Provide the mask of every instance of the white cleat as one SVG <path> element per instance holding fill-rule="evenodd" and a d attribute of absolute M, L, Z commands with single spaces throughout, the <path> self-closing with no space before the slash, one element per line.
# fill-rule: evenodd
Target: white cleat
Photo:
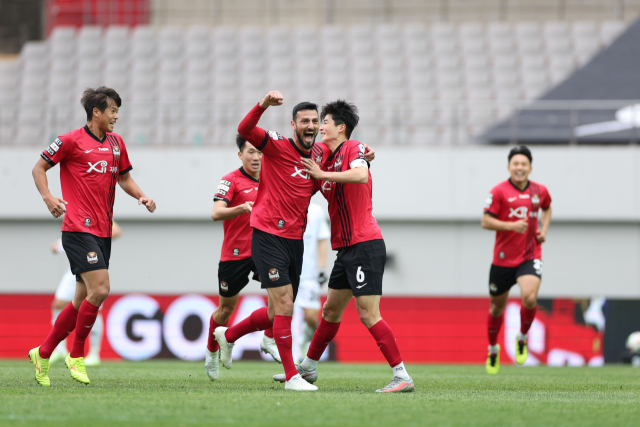
<path fill-rule="evenodd" d="M 100 355 L 89 353 L 85 359 L 85 366 L 97 366 L 101 364 L 101 360 L 99 356 Z"/>
<path fill-rule="evenodd" d="M 230 343 L 226 340 L 225 333 L 228 328 L 226 327 L 220 326 L 215 329 L 214 334 L 215 338 L 218 343 L 220 347 L 219 351 L 220 355 L 220 361 L 226 369 L 231 369 L 232 365 L 232 351 L 234 344 Z"/>
<path fill-rule="evenodd" d="M 206 350 L 205 367 L 207 376 L 213 381 L 217 380 L 219 376 L 219 359 L 220 351 L 211 352 L 207 349 Z"/>
<path fill-rule="evenodd" d="M 279 363 L 282 363 L 276 343 L 274 338 L 268 338 L 267 336 L 263 335 L 262 341 L 260 345 L 260 348 L 263 353 L 271 355 L 274 360 Z"/>
<path fill-rule="evenodd" d="M 309 383 L 302 378 L 300 374 L 296 374 L 298 375 L 293 376 L 290 380 L 285 382 L 285 390 L 300 391 L 317 391 L 318 389 L 316 386 Z"/>
<path fill-rule="evenodd" d="M 311 384 L 312 384 L 316 381 L 318 377 L 317 370 L 312 370 L 308 371 L 303 368 L 299 365 L 295 365 L 298 372 L 301 377 L 306 381 Z M 283 372 L 283 374 L 277 374 L 273 376 L 273 380 L 278 382 L 285 383 L 286 381 L 286 376 Z"/>
<path fill-rule="evenodd" d="M 387 386 L 381 389 L 376 390 L 376 392 L 381 393 L 411 392 L 415 391 L 414 390 L 414 382 L 410 377 L 408 380 L 402 378 L 394 377 Z"/>

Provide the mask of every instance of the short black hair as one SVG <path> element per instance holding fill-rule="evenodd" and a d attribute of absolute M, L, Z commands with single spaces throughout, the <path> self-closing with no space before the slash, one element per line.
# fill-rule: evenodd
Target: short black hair
<path fill-rule="evenodd" d="M 309 102 L 305 101 L 306 102 L 301 102 L 296 105 L 293 109 L 292 114 L 292 119 L 295 123 L 297 117 L 297 113 L 300 111 L 307 110 L 313 110 L 317 112 L 318 108 L 316 104 L 314 103 Z"/>
<path fill-rule="evenodd" d="M 532 155 L 530 150 L 527 146 L 521 145 L 522 146 L 517 146 L 511 149 L 508 156 L 509 163 L 513 156 L 520 154 L 526 156 L 529 160 L 531 164 L 532 162 Z"/>
<path fill-rule="evenodd" d="M 236 137 L 236 144 L 240 152 L 244 152 L 243 151 L 246 145 L 246 139 L 244 138 L 239 134 L 237 134 Z"/>
<path fill-rule="evenodd" d="M 330 114 L 333 120 L 336 125 L 345 124 L 346 126 L 346 134 L 347 138 L 350 138 L 351 134 L 359 121 L 358 108 L 353 104 L 339 99 L 339 100 L 329 103 L 323 106 L 321 114 L 321 120 L 324 120 L 325 117 Z"/>
<path fill-rule="evenodd" d="M 118 108 L 121 106 L 121 99 L 118 93 L 114 89 L 103 86 L 96 89 L 88 88 L 84 91 L 81 99 L 81 103 L 87 114 L 87 121 L 91 120 L 94 108 L 98 108 L 101 113 L 105 111 L 109 104 L 108 99 L 112 99 L 116 104 Z"/>

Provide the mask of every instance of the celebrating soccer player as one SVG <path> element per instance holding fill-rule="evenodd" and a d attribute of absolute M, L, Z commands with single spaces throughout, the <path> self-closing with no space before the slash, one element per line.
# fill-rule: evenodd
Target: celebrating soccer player
<path fill-rule="evenodd" d="M 275 339 L 285 372 L 285 390 L 309 391 L 318 390 L 315 386 L 305 381 L 298 373 L 293 360 L 292 352 L 291 321 L 301 273 L 303 252 L 303 235 L 307 220 L 307 210 L 314 188 L 314 182 L 304 170 L 300 158 L 322 158 L 323 149 L 313 145 L 320 125 L 316 105 L 308 102 L 298 103 L 293 110 L 291 125 L 294 132 L 293 138 L 286 139 L 274 131 L 267 132 L 256 125 L 267 107 L 283 105 L 283 98 L 281 92 L 271 91 L 249 113 L 239 125 L 238 131 L 245 139 L 263 153 L 260 190 L 252 210 L 250 224 L 253 229 L 251 248 L 252 257 L 259 274 L 262 288 L 268 289 L 268 307 L 256 310 L 248 318 L 229 328 L 217 327 L 214 335 L 220 346 L 220 360 L 225 368 L 230 369 L 232 365 L 231 354 L 234 342 L 243 335 L 272 327 Z M 366 153 L 372 157 L 374 153 Z"/>
<path fill-rule="evenodd" d="M 328 344 L 337 334 L 344 309 L 351 298 L 355 296 L 356 306 L 361 320 L 371 334 L 393 371 L 394 376 L 388 385 L 376 392 L 409 392 L 414 390 L 414 382 L 405 369 L 393 331 L 381 316 L 379 306 L 382 290 L 382 282 L 386 257 L 386 247 L 378 224 L 372 213 L 372 181 L 365 155 L 365 146 L 358 141 L 349 139 L 359 120 L 356 106 L 341 100 L 324 105 L 321 114 L 322 123 L 320 129 L 323 144 L 330 150 L 330 156 L 322 163 L 302 158 L 306 173 L 318 181 L 318 187 L 328 202 L 331 222 L 331 237 L 332 249 L 339 251 L 328 284 L 329 290 L 320 324 L 314 335 L 306 357 L 297 368 L 301 376 L 309 382 L 317 381 L 317 364 Z M 275 375 L 274 380 L 282 381 L 282 376 Z"/>
<path fill-rule="evenodd" d="M 239 292 L 249 283 L 248 275 L 253 271 L 255 280 L 258 280 L 257 271 L 251 255 L 251 238 L 250 215 L 258 192 L 262 153 L 238 134 L 235 141 L 239 151 L 238 154 L 243 166 L 224 176 L 218 186 L 214 199 L 214 205 L 211 216 L 214 221 L 223 220 L 224 237 L 218 271 L 219 297 L 219 305 L 211 317 L 205 363 L 206 372 L 211 380 L 216 381 L 219 375 L 219 346 L 213 334 L 217 327 L 226 325 L 237 304 Z M 281 362 L 275 342 L 272 328 L 267 328 L 264 333 L 261 349 L 264 353 L 270 354 L 276 361 Z"/>
<path fill-rule="evenodd" d="M 43 343 L 29 352 L 29 356 L 36 369 L 36 379 L 42 386 L 51 386 L 48 374 L 50 356 L 57 345 L 75 329 L 75 339 L 71 350 L 65 361 L 73 379 L 86 384 L 90 382 L 86 372 L 84 360 L 85 341 L 95 323 L 99 308 L 108 295 L 110 288 L 108 271 L 111 248 L 113 213 L 116 182 L 128 194 L 135 198 L 151 212 L 156 210 L 155 202 L 145 195 L 130 175 L 132 168 L 125 145 L 121 137 L 113 132 L 121 102 L 120 96 L 113 88 L 101 87 L 95 89 L 87 89 L 80 100 L 87 114 L 87 123 L 84 127 L 60 136 L 44 151 L 33 169 L 35 184 L 52 215 L 56 218 L 64 215 L 62 229 L 62 243 L 69 261 L 72 273 L 76 275 L 76 290 L 73 300 L 59 314 L 50 333 Z M 53 197 L 49 190 L 46 172 L 57 164 L 61 165 L 60 177 L 63 198 Z"/>
<path fill-rule="evenodd" d="M 545 242 L 551 219 L 551 198 L 546 187 L 529 180 L 528 176 L 532 171 L 532 154 L 526 146 L 517 146 L 510 151 L 508 157 L 508 170 L 511 176 L 493 188 L 486 201 L 482 223 L 482 228 L 496 231 L 494 254 L 489 277 L 489 288 L 491 303 L 488 318 L 488 329 L 489 345 L 486 369 L 489 374 L 497 374 L 499 370 L 500 347 L 497 341 L 504 317 L 503 312 L 507 303 L 510 288 L 516 283 L 519 285 L 522 299 L 520 332 L 516 335 L 516 362 L 521 365 L 525 363 L 528 354 L 527 345 L 527 334 L 535 317 L 538 291 L 541 283 L 542 267 L 541 244 Z M 543 216 L 539 223 L 539 212 Z"/>

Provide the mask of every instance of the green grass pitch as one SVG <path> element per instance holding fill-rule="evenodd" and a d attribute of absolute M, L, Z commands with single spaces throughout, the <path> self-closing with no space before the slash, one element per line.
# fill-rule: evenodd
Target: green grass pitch
<path fill-rule="evenodd" d="M 56 365 L 50 370 L 51 388 L 42 388 L 34 381 L 34 368 L 26 359 L 0 362 L 0 426 L 155 426 L 235 425 L 258 426 L 608 426 L 636 426 L 640 421 L 640 369 L 621 366 L 598 368 L 522 368 L 504 365 L 497 376 L 488 376 L 482 366 L 408 365 L 408 370 L 415 380 L 416 391 L 408 394 L 378 394 L 373 391 L 387 384 L 391 374 L 388 365 L 320 364 L 318 385 L 320 390 L 314 393 L 284 392 L 284 386 L 271 380 L 273 374 L 281 372 L 280 364 L 262 362 L 235 362 L 232 371 L 222 369 L 220 381 L 213 383 L 205 376 L 203 362 L 194 363 L 174 361 L 114 362 L 87 369 L 92 383 L 84 386 L 72 380 L 64 366 Z"/>

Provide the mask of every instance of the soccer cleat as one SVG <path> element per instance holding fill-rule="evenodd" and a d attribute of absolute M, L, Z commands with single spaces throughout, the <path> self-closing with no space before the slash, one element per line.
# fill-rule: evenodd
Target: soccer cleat
<path fill-rule="evenodd" d="M 515 357 L 517 365 L 523 365 L 526 361 L 528 354 L 527 344 L 527 340 L 526 339 L 522 340 L 518 340 L 516 336 L 516 353 Z"/>
<path fill-rule="evenodd" d="M 101 360 L 99 356 L 100 355 L 89 353 L 86 358 L 84 362 L 85 366 L 97 366 L 101 364 Z"/>
<path fill-rule="evenodd" d="M 217 380 L 219 376 L 219 359 L 220 351 L 211 352 L 206 348 L 205 368 L 207 376 L 213 381 Z"/>
<path fill-rule="evenodd" d="M 48 376 L 48 372 L 50 364 L 48 359 L 41 358 L 39 354 L 39 350 L 40 346 L 30 350 L 28 356 L 30 360 L 35 366 L 36 371 L 35 376 L 36 381 L 41 385 L 46 387 L 50 387 L 50 380 Z"/>
<path fill-rule="evenodd" d="M 232 343 L 228 343 L 225 336 L 225 333 L 228 328 L 226 327 L 220 326 L 215 329 L 214 334 L 215 338 L 218 343 L 220 347 L 219 351 L 220 355 L 220 361 L 226 369 L 231 369 L 232 365 L 232 351 L 234 344 Z"/>
<path fill-rule="evenodd" d="M 282 363 L 276 343 L 274 338 L 270 338 L 264 335 L 263 336 L 262 341 L 260 345 L 260 348 L 263 353 L 271 355 L 274 360 L 279 363 Z"/>
<path fill-rule="evenodd" d="M 406 379 L 397 377 L 394 377 L 387 386 L 381 389 L 376 390 L 377 393 L 395 393 L 414 392 L 414 381 L 410 378 Z"/>
<path fill-rule="evenodd" d="M 65 363 L 73 379 L 85 384 L 89 384 L 90 381 L 87 375 L 85 366 L 84 357 L 75 358 L 71 358 L 69 353 L 65 360 Z"/>
<path fill-rule="evenodd" d="M 317 381 L 318 375 L 316 369 L 308 371 L 303 368 L 299 365 L 295 365 L 296 368 L 300 376 L 306 381 L 311 384 Z M 278 382 L 285 383 L 286 381 L 286 376 L 283 372 L 282 374 L 277 374 L 273 376 L 273 380 Z"/>
<path fill-rule="evenodd" d="M 293 376 L 289 381 L 285 381 L 285 390 L 300 391 L 317 391 L 318 387 L 309 383 L 302 378 L 300 374 Z"/>
<path fill-rule="evenodd" d="M 486 366 L 486 370 L 488 374 L 497 374 L 499 370 L 500 366 L 500 347 L 498 343 L 498 349 L 497 353 L 493 353 L 489 352 L 487 357 Z"/>
<path fill-rule="evenodd" d="M 52 364 L 63 363 L 66 357 L 67 353 L 62 351 L 54 350 L 54 351 L 49 359 L 49 363 Z"/>

